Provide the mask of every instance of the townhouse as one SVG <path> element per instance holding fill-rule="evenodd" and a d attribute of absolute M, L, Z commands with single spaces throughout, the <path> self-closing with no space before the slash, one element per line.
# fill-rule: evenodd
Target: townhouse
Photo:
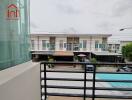
<path fill-rule="evenodd" d="M 53 56 L 55 60 L 64 61 L 73 61 L 75 56 L 77 56 L 81 54 L 85 55 L 87 58 L 91 58 L 91 56 L 99 56 L 95 54 L 103 54 L 105 51 L 105 55 L 107 52 L 107 56 L 109 56 L 108 52 L 107 41 L 109 36 L 110 38 L 111 34 L 83 34 L 65 33 L 42 33 L 38 32 L 40 33 L 32 33 L 30 34 L 31 40 L 31 48 L 32 58 L 35 58 L 43 60 L 47 60 L 49 56 Z"/>

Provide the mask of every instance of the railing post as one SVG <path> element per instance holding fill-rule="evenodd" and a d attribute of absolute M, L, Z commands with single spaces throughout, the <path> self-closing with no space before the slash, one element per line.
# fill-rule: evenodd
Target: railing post
<path fill-rule="evenodd" d="M 86 64 L 83 66 L 85 67 L 84 70 L 85 68 L 84 73 L 84 93 L 83 100 L 86 100 Z"/>
<path fill-rule="evenodd" d="M 42 84 L 41 71 L 41 63 L 40 65 L 40 91 L 41 95 L 40 93 L 41 97 L 41 100 L 42 100 Z"/>
<path fill-rule="evenodd" d="M 43 100 L 46 100 L 47 96 L 47 85 L 46 72 L 46 64 L 44 64 L 44 90 L 45 94 L 44 92 L 45 96 L 45 99 Z"/>
<path fill-rule="evenodd" d="M 92 96 L 92 100 L 95 100 L 95 87 L 96 75 L 96 65 L 94 65 L 93 74 L 93 83 Z"/>

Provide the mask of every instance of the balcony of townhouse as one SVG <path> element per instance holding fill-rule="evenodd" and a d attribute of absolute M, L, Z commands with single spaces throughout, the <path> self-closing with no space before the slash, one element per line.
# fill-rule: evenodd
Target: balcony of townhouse
<path fill-rule="evenodd" d="M 67 43 L 66 46 L 66 50 L 69 51 L 80 51 L 80 44 L 76 43 Z"/>
<path fill-rule="evenodd" d="M 1 71 L 0 72 L 0 100 L 68 100 L 99 100 L 131 100 L 132 98 L 132 97 L 131 93 L 132 89 L 131 85 L 132 81 L 131 77 L 132 73 L 130 72 L 110 72 L 108 68 L 108 64 L 110 66 L 118 66 L 129 65 L 131 66 L 132 64 L 108 63 L 99 63 L 95 64 L 86 62 L 48 62 L 34 63 L 30 61 Z M 66 69 L 62 67 L 59 69 L 60 67 L 51 69 L 47 67 L 50 64 L 76 64 L 83 65 L 85 69 L 76 69 L 72 67 L 73 68 Z M 102 65 L 107 66 L 107 70 L 99 71 L 97 65 Z M 86 69 L 86 65 L 94 65 L 94 67 L 93 71 L 87 71 Z M 128 79 L 126 79 L 122 77 L 126 75 L 127 75 Z M 116 77 L 115 79 L 110 77 Z M 114 87 L 110 86 L 112 85 L 116 86 Z M 124 87 L 119 87 L 122 86 Z"/>
<path fill-rule="evenodd" d="M 56 50 L 56 46 L 55 43 L 49 43 L 49 46 L 47 46 L 48 50 L 51 51 L 55 51 Z"/>
<path fill-rule="evenodd" d="M 108 51 L 109 49 L 107 44 L 101 44 L 101 51 Z"/>
<path fill-rule="evenodd" d="M 40 92 L 40 66 L 39 68 L 40 64 L 38 63 L 34 63 L 30 61 L 25 63 L 24 63 L 11 67 L 7 69 L 3 70 L 0 71 L 0 100 L 41 100 L 40 95 L 41 95 Z"/>

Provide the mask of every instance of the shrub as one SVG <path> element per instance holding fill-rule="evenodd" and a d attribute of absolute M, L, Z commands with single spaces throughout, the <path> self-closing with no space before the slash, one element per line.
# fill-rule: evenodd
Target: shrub
<path fill-rule="evenodd" d="M 122 51 L 123 57 L 131 61 L 132 61 L 132 43 L 130 43 L 122 47 Z"/>
<path fill-rule="evenodd" d="M 97 62 L 96 58 L 91 58 L 90 61 L 92 63 L 97 63 Z"/>

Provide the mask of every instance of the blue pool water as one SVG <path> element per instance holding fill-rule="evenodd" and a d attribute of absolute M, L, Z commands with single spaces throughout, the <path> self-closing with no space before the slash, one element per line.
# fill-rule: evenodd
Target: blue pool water
<path fill-rule="evenodd" d="M 107 79 L 120 80 L 132 80 L 132 74 L 97 74 L 97 78 L 102 79 Z M 132 83 L 116 82 L 109 82 L 110 85 L 114 87 L 132 87 Z"/>

